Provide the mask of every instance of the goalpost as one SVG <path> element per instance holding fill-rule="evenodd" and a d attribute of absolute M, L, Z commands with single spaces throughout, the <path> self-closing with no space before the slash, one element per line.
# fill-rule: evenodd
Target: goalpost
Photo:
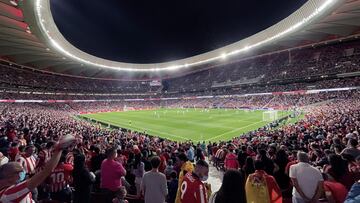
<path fill-rule="evenodd" d="M 272 122 L 273 121 L 278 120 L 278 111 L 274 110 L 269 110 L 271 111 L 267 111 L 263 112 L 263 121 L 268 121 Z"/>

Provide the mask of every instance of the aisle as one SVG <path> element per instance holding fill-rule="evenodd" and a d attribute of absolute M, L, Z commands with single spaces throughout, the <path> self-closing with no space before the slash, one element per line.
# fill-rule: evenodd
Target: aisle
<path fill-rule="evenodd" d="M 212 164 L 209 164 L 209 177 L 207 182 L 211 184 L 212 190 L 212 192 L 214 192 L 218 191 L 221 186 L 223 176 L 223 172 L 218 171 Z"/>

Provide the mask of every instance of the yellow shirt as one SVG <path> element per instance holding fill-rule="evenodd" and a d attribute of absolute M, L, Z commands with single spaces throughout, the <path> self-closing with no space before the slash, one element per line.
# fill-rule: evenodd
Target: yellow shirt
<path fill-rule="evenodd" d="M 270 199 L 268 191 L 267 184 L 265 178 L 259 178 L 251 174 L 247 179 L 245 186 L 246 196 L 247 203 L 270 203 Z"/>

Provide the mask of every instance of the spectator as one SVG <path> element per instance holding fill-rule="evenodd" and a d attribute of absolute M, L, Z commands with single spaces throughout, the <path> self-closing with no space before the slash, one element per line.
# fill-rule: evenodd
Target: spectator
<path fill-rule="evenodd" d="M 158 155 L 161 161 L 159 168 L 159 172 L 164 173 L 167 165 L 165 156 L 164 155 L 161 150 L 162 149 L 157 149 L 156 151 L 157 157 Z"/>
<path fill-rule="evenodd" d="M 254 202 L 275 203 L 282 203 L 282 196 L 281 191 L 275 180 L 273 176 L 269 175 L 264 171 L 266 165 L 262 162 L 264 161 L 257 160 L 255 163 L 255 169 L 256 169 L 255 173 L 249 175 L 246 182 L 245 186 L 246 194 L 246 198 L 248 202 Z"/>
<path fill-rule="evenodd" d="M 174 170 L 173 161 L 171 160 L 169 160 L 166 167 L 165 172 L 165 176 L 166 174 L 167 179 L 169 179 L 171 174 Z"/>
<path fill-rule="evenodd" d="M 125 198 L 127 194 L 126 189 L 123 185 L 122 187 L 120 187 L 116 193 L 115 197 L 112 201 L 112 203 L 128 203 L 127 199 L 126 201 Z"/>
<path fill-rule="evenodd" d="M 75 190 L 74 193 L 74 197 L 73 202 L 76 203 L 89 203 L 90 201 L 90 195 L 92 187 L 92 185 L 95 181 L 95 175 L 86 168 L 85 163 L 85 157 L 83 154 L 79 154 L 74 157 L 74 169 L 72 173 L 73 181 Z"/>
<path fill-rule="evenodd" d="M 144 175 L 144 164 L 141 160 L 141 153 L 139 153 L 135 155 L 135 160 L 133 164 L 132 171 L 132 172 L 135 176 L 135 184 L 137 192 L 137 195 L 140 196 L 140 190 L 142 179 Z"/>
<path fill-rule="evenodd" d="M 236 202 L 241 203 L 246 203 L 245 186 L 245 184 L 244 177 L 240 171 L 230 169 L 225 172 L 223 179 L 222 184 L 219 190 L 212 195 L 210 196 L 209 203 L 232 203 Z"/>
<path fill-rule="evenodd" d="M 16 157 L 19 153 L 19 147 L 18 143 L 12 142 L 7 154 L 8 154 L 8 156 L 10 160 L 11 161 L 15 161 Z"/>
<path fill-rule="evenodd" d="M 25 147 L 25 153 L 19 154 L 16 156 L 15 161 L 19 163 L 24 168 L 25 172 L 28 176 L 32 176 L 35 172 L 36 164 L 36 159 L 34 155 L 35 151 L 35 147 L 32 145 L 30 145 Z"/>
<path fill-rule="evenodd" d="M 183 180 L 183 178 L 186 174 L 190 172 L 190 173 L 193 172 L 194 168 L 193 164 L 189 161 L 187 157 L 184 153 L 180 153 L 177 158 L 177 163 L 180 167 L 179 178 L 179 184 L 175 203 L 181 203 L 180 198 L 180 187 Z"/>
<path fill-rule="evenodd" d="M 101 164 L 105 157 L 104 156 L 101 152 L 100 154 L 100 148 L 98 147 L 94 147 L 94 154 L 91 158 L 91 171 L 94 172 L 95 172 L 101 169 Z"/>
<path fill-rule="evenodd" d="M 325 195 L 329 202 L 339 203 L 343 203 L 345 200 L 348 191 L 344 185 L 340 183 L 335 181 L 328 178 L 326 174 L 324 176 L 324 186 L 323 184 Z"/>
<path fill-rule="evenodd" d="M 170 180 L 168 182 L 168 189 L 169 193 L 168 196 L 167 203 L 175 203 L 176 195 L 178 188 L 178 183 L 179 185 L 177 175 L 178 174 L 174 171 L 172 171 L 170 174 Z"/>
<path fill-rule="evenodd" d="M 197 161 L 206 159 L 205 158 L 203 151 L 203 150 L 199 144 L 196 149 L 195 160 Z"/>
<path fill-rule="evenodd" d="M 265 166 L 264 168 L 266 173 L 269 175 L 273 175 L 275 166 L 274 167 L 274 163 L 267 155 L 267 154 L 266 150 L 262 149 L 260 149 L 259 152 L 259 157 L 261 161 L 262 161 Z"/>
<path fill-rule="evenodd" d="M 298 163 L 294 165 L 290 166 L 290 170 L 289 175 L 293 183 L 294 188 L 293 189 L 293 203 L 299 203 L 307 202 L 311 201 L 314 202 L 318 201 L 323 190 L 323 178 L 319 170 L 309 164 L 309 158 L 307 154 L 299 151 L 297 155 Z"/>
<path fill-rule="evenodd" d="M 196 166 L 194 172 L 188 172 L 184 177 L 181 183 L 179 184 L 181 185 L 180 192 L 180 202 L 183 203 L 207 203 L 208 201 L 208 190 L 211 189 L 202 182 L 208 180 L 209 166 L 204 160 L 199 160 L 196 164 Z"/>
<path fill-rule="evenodd" d="M 51 173 L 46 182 L 47 184 L 47 188 L 49 188 L 50 194 L 51 199 L 57 201 L 70 203 L 71 201 L 71 191 L 69 187 L 71 177 L 70 177 L 73 170 L 73 166 L 65 163 L 66 158 L 64 153 L 63 153 L 56 167 Z"/>
<path fill-rule="evenodd" d="M 244 146 L 241 146 L 241 148 L 238 153 L 238 159 L 239 167 L 243 168 L 244 164 L 245 165 L 247 157 L 248 157 L 248 154 L 246 152 L 246 146 L 242 145 Z"/>
<path fill-rule="evenodd" d="M 194 149 L 191 145 L 187 151 L 187 158 L 190 162 L 194 162 L 194 157 L 195 156 L 194 152 L 195 154 Z"/>
<path fill-rule="evenodd" d="M 274 161 L 276 165 L 277 170 L 274 173 L 274 177 L 276 180 L 280 188 L 283 190 L 289 189 L 291 187 L 290 184 L 290 179 L 286 173 L 285 174 L 285 169 L 287 165 L 289 162 L 288 157 L 285 151 L 286 150 L 280 149 L 281 150 L 277 151 L 276 156 Z"/>
<path fill-rule="evenodd" d="M 225 158 L 224 166 L 226 170 L 233 169 L 237 170 L 239 168 L 239 164 L 237 158 L 237 157 L 233 151 L 231 148 Z"/>
<path fill-rule="evenodd" d="M 20 164 L 16 162 L 10 162 L 1 166 L 0 169 L 0 202 L 33 202 L 30 191 L 34 190 L 38 186 L 44 182 L 44 181 L 51 173 L 58 163 L 60 159 L 62 152 L 63 145 L 58 144 L 53 152 L 51 159 L 47 162 L 42 171 L 39 172 L 30 178 L 24 181 L 25 178 L 25 174 L 24 170 Z"/>
<path fill-rule="evenodd" d="M 143 179 L 141 189 L 142 187 L 142 194 L 144 195 L 145 199 L 145 203 L 165 203 L 166 197 L 168 193 L 167 187 L 167 183 L 165 175 L 159 172 L 158 169 L 160 165 L 161 161 L 159 157 L 155 156 L 151 158 L 151 160 L 152 170 L 148 172 L 145 173 Z"/>
<path fill-rule="evenodd" d="M 245 177 L 246 178 L 251 174 L 255 172 L 254 161 L 252 157 L 248 156 L 246 159 L 245 165 L 244 165 L 242 170 L 243 170 Z"/>
<path fill-rule="evenodd" d="M 107 202 L 111 202 L 115 195 L 115 192 L 122 186 L 122 182 L 121 178 L 125 176 L 126 172 L 124 168 L 121 163 L 115 161 L 117 154 L 116 148 L 112 147 L 108 149 L 106 153 L 107 157 L 102 163 L 101 168 L 101 184 L 100 186 L 107 195 L 108 199 Z"/>
<path fill-rule="evenodd" d="M 38 159 L 38 163 L 36 165 L 38 170 L 41 170 L 45 164 L 49 160 L 51 156 L 51 152 L 55 143 L 52 141 L 46 143 L 44 148 L 39 152 Z"/>
<path fill-rule="evenodd" d="M 351 155 L 354 159 L 358 157 L 359 155 L 360 157 L 360 150 L 356 147 L 358 146 L 358 142 L 357 140 L 352 138 L 348 142 L 348 147 L 344 149 L 341 153 L 342 154 L 347 154 Z"/>
<path fill-rule="evenodd" d="M 350 173 L 348 169 L 348 165 L 347 162 L 339 155 L 333 154 L 329 156 L 329 160 L 330 166 L 325 169 L 325 173 L 329 175 L 331 178 L 331 179 L 341 183 L 342 184 L 349 190 L 355 181 L 355 177 L 354 174 Z"/>
<path fill-rule="evenodd" d="M 348 194 L 344 203 L 356 203 L 360 201 L 360 180 L 353 184 L 353 187 L 352 185 L 351 189 Z"/>

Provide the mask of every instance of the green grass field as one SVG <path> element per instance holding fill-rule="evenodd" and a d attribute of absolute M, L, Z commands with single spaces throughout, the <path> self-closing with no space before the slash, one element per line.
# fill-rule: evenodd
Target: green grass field
<path fill-rule="evenodd" d="M 269 123 L 263 121 L 263 111 L 259 110 L 254 111 L 236 110 L 213 109 L 209 110 L 199 109 L 158 109 L 156 110 L 128 111 L 126 112 L 115 112 L 91 114 L 85 114 L 80 116 L 123 128 L 134 130 L 140 132 L 146 131 L 148 134 L 165 138 L 177 141 L 184 141 L 191 140 L 195 142 L 202 141 L 224 141 L 229 140 L 244 133 L 255 130 Z M 290 113 L 288 112 L 278 112 L 278 116 L 282 117 Z"/>

